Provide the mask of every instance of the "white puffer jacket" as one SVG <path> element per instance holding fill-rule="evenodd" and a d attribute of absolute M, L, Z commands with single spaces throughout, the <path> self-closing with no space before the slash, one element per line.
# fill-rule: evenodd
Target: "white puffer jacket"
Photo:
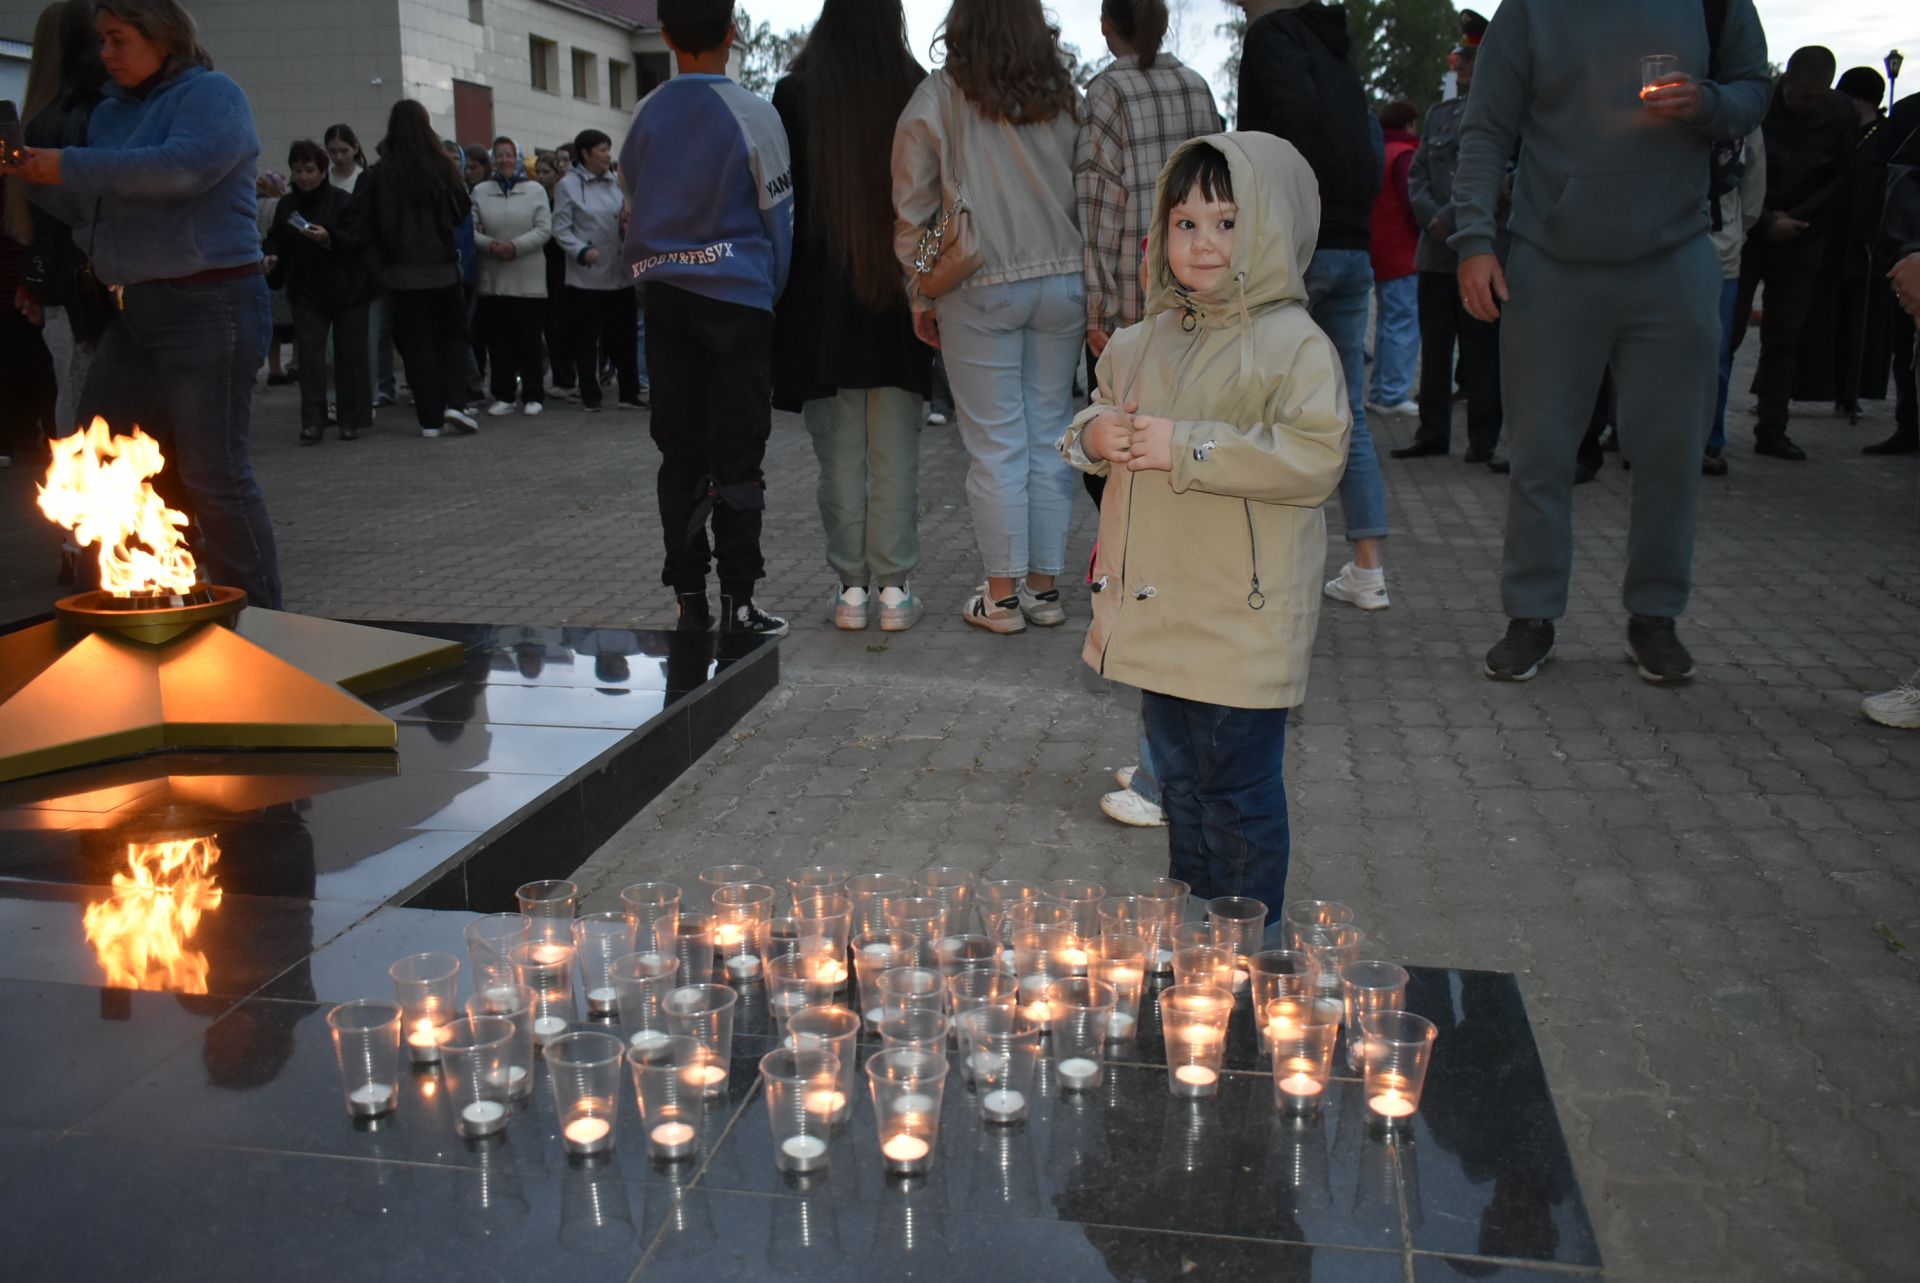
<path fill-rule="evenodd" d="M 521 179 L 505 190 L 496 178 L 489 178 L 473 189 L 479 295 L 545 299 L 547 291 L 544 247 L 552 236 L 550 205 L 544 188 L 533 180 Z M 512 259 L 497 258 L 489 247 L 495 240 L 513 243 L 516 253 Z"/>

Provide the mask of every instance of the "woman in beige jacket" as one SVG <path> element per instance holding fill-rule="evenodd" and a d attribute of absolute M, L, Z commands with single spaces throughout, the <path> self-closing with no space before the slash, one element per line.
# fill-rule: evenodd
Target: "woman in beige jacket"
<path fill-rule="evenodd" d="M 1072 410 L 1073 380 L 1085 333 L 1085 290 L 1072 168 L 1080 100 L 1038 0 L 954 0 L 943 30 L 946 65 L 920 83 L 899 119 L 893 145 L 895 244 L 913 302 L 916 333 L 943 353 L 962 435 L 972 459 L 967 491 L 987 581 L 964 609 L 965 622 L 1000 634 L 1065 623 L 1055 579 L 1064 569 L 1075 482 L 1052 446 Z M 935 301 L 919 295 L 913 261 L 919 237 L 943 208 L 943 184 L 964 195 L 983 260 L 974 276 Z"/>
<path fill-rule="evenodd" d="M 1314 172 L 1291 144 L 1259 132 L 1200 138 L 1177 149 L 1162 176 L 1149 238 L 1149 291 L 1145 320 L 1115 334 L 1098 364 L 1096 402 L 1073 420 L 1060 446 L 1071 464 L 1108 478 L 1094 576 L 1094 616 L 1083 657 L 1105 676 L 1143 689 L 1143 718 L 1169 821 L 1171 873 L 1200 897 L 1249 896 L 1267 904 L 1271 925 L 1280 921 L 1290 848 L 1282 763 L 1287 711 L 1304 698 L 1327 546 L 1322 505 L 1344 474 L 1351 421 L 1344 379 L 1332 344 L 1308 314 L 1304 277 L 1320 224 Z"/>
<path fill-rule="evenodd" d="M 553 233 L 547 192 L 525 173 L 513 139 L 502 137 L 494 140 L 492 174 L 473 188 L 476 254 L 479 266 L 476 324 L 487 346 L 493 402 L 487 413 L 496 417 L 512 413 L 518 402 L 528 416 L 543 412 L 542 343 L 546 311 L 547 284 L 544 248 Z"/>

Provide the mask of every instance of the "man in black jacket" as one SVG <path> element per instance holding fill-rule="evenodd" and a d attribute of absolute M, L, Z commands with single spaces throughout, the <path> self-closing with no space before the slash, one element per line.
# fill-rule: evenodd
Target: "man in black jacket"
<path fill-rule="evenodd" d="M 1384 483 L 1364 410 L 1365 336 L 1373 283 L 1369 251 L 1372 205 L 1382 183 L 1383 143 L 1358 76 L 1347 55 L 1350 45 L 1344 8 L 1299 0 L 1238 0 L 1249 17 L 1238 82 L 1239 129 L 1271 133 L 1293 144 L 1312 167 L 1320 188 L 1321 220 L 1315 255 L 1305 275 L 1312 316 L 1332 341 L 1344 367 L 1352 419 L 1347 469 L 1339 491 L 1353 558 L 1325 588 L 1326 595 L 1370 611 L 1388 606 L 1383 569 L 1383 542 L 1388 530 Z"/>
<path fill-rule="evenodd" d="M 1765 282 L 1759 365 L 1755 380 L 1758 400 L 1754 453 L 1789 461 L 1804 461 L 1806 453 L 1786 436 L 1799 333 L 1806 320 L 1825 253 L 1829 217 L 1848 183 L 1856 117 L 1846 99 L 1830 88 L 1837 67 L 1833 54 L 1822 46 L 1808 46 L 1794 52 L 1777 86 L 1762 125 L 1767 161 L 1767 190 L 1762 212 L 1745 246 L 1732 341 L 1736 350 L 1743 339 L 1756 290 Z"/>

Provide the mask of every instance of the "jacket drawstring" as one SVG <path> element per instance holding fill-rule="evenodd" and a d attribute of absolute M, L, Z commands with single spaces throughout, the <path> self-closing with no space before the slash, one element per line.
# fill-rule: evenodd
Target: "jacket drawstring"
<path fill-rule="evenodd" d="M 1245 299 L 1246 272 L 1242 271 L 1235 274 L 1236 286 L 1236 303 L 1240 326 L 1238 346 L 1239 358 L 1239 377 L 1243 384 L 1251 378 L 1252 342 L 1252 327 L 1250 314 Z"/>

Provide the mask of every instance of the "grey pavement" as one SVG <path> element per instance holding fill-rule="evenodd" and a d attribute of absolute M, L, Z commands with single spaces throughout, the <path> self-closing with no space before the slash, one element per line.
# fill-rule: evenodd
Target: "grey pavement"
<path fill-rule="evenodd" d="M 1456 458 L 1385 463 L 1393 517 L 1388 610 L 1371 616 L 1331 603 L 1322 616 L 1311 689 L 1291 732 L 1292 892 L 1350 902 L 1384 957 L 1518 972 L 1611 1275 L 1622 1280 L 1911 1278 L 1920 1241 L 1920 735 L 1865 723 L 1856 702 L 1920 665 L 1920 461 L 1862 459 L 1856 447 L 1891 430 L 1884 404 L 1855 429 L 1805 405 L 1793 432 L 1814 457 L 1798 467 L 1749 455 L 1747 414 L 1732 415 L 1731 477 L 1704 483 L 1694 608 L 1683 626 L 1701 673 L 1680 691 L 1647 687 L 1624 660 L 1618 589 L 1631 479 L 1616 463 L 1578 493 L 1575 589 L 1556 659 L 1528 686 L 1496 685 L 1479 676 L 1479 657 L 1502 629 L 1497 588 L 1504 482 Z M 812 498 L 816 468 L 797 418 L 780 416 L 771 449 L 766 604 L 793 617 L 779 689 L 579 871 L 596 909 L 641 877 L 689 882 L 708 863 L 756 862 L 775 872 L 822 861 L 911 872 L 946 863 L 994 876 L 1120 878 L 1164 871 L 1164 831 L 1121 829 L 1096 809 L 1112 768 L 1132 761 L 1136 697 L 1104 686 L 1077 659 L 1087 615 L 1085 589 L 1068 580 L 1069 626 L 1001 638 L 967 629 L 956 616 L 978 573 L 963 489 L 965 457 L 951 428 L 924 433 L 921 591 L 933 613 L 910 634 L 839 633 L 825 621 L 830 578 Z M 342 616 L 667 626 L 645 416 L 555 406 L 543 419 L 484 420 L 478 438 L 418 439 L 404 410 L 386 411 L 368 440 L 298 448 L 291 392 L 262 392 L 256 446 L 294 610 Z M 30 477 L 2 472 L 0 601 L 10 616 L 46 608 L 56 539 L 30 513 Z M 1084 565 L 1094 525 L 1083 504 L 1069 561 Z M 1409 439 L 1411 422 L 1375 423 L 1382 450 Z"/>

